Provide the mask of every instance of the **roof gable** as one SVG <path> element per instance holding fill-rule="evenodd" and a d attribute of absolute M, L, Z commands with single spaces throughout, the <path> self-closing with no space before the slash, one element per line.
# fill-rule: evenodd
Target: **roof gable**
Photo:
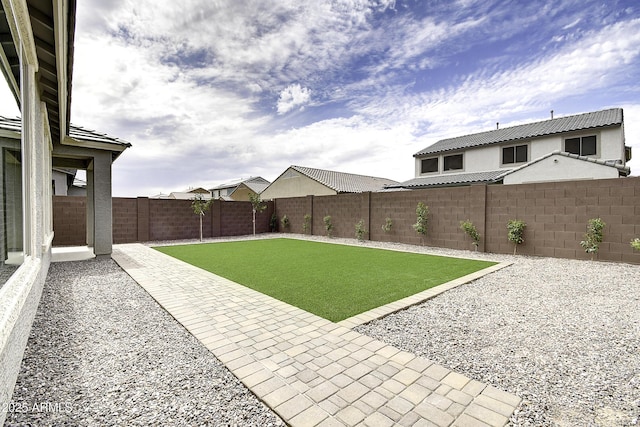
<path fill-rule="evenodd" d="M 257 177 L 242 178 L 227 182 L 219 185 L 210 189 L 211 191 L 218 190 L 236 188 L 240 185 L 244 184 L 251 189 L 255 191 L 254 189 L 260 189 L 260 187 L 264 186 L 261 191 L 268 186 L 270 182 L 259 176 L 255 176 Z"/>
<path fill-rule="evenodd" d="M 414 154 L 414 157 L 430 154 L 463 149 L 531 138 L 573 131 L 618 125 L 623 125 L 623 110 L 619 108 L 610 109 L 558 118 L 515 126 L 484 132 L 445 139 L 439 141 Z"/>

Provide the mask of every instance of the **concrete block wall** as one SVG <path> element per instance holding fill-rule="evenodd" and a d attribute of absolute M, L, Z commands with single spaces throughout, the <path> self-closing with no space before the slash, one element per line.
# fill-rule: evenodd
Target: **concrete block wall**
<path fill-rule="evenodd" d="M 124 198 L 113 198 L 112 204 L 113 220 L 113 242 L 116 243 L 133 242 L 137 241 L 138 235 L 138 204 L 136 199 Z"/>
<path fill-rule="evenodd" d="M 640 252 L 632 250 L 628 242 L 640 235 L 640 177 L 631 178 L 513 185 L 480 185 L 407 191 L 298 197 L 269 202 L 267 210 L 257 214 L 256 233 L 268 232 L 271 215 L 275 209 L 281 233 L 303 233 L 304 214 L 312 214 L 312 235 L 326 235 L 323 217 L 331 214 L 335 237 L 355 238 L 355 225 L 360 219 L 364 219 L 368 239 L 467 250 L 473 250 L 472 241 L 460 228 L 460 222 L 468 219 L 475 225 L 481 235 L 479 250 L 496 253 L 513 253 L 513 246 L 507 239 L 506 223 L 513 218 L 526 221 L 525 243 L 518 246 L 518 254 L 583 259 L 591 258 L 580 246 L 589 218 L 601 217 L 607 224 L 597 260 L 640 263 Z M 116 199 L 114 203 L 114 243 L 142 241 L 198 238 L 198 219 L 191 209 L 190 201 L 147 199 Z M 250 202 L 231 202 L 215 201 L 204 217 L 203 237 L 246 235 L 253 233 Z M 77 225 L 84 224 L 82 197 L 54 197 L 54 244 L 85 244 L 84 230 Z M 412 227 L 416 220 L 416 207 L 419 201 L 425 203 L 430 209 L 428 232 L 426 238 L 421 238 Z M 381 228 L 388 216 L 394 222 L 390 232 L 384 232 Z M 291 224 L 287 230 L 282 230 L 280 220 L 285 213 Z"/>
<path fill-rule="evenodd" d="M 306 197 L 303 197 L 280 199 L 275 200 L 275 211 L 278 218 L 278 230 L 283 233 L 303 233 L 304 215 L 309 214 L 313 214 L 313 203 L 314 197 L 310 196 Z M 288 229 L 283 229 L 281 221 L 284 215 L 288 216 L 290 223 Z M 322 234 L 320 230 L 324 230 L 324 227 L 318 228 L 312 224 L 312 228 L 313 234 Z M 312 215 L 312 222 L 315 222 L 315 220 Z"/>
<path fill-rule="evenodd" d="M 199 237 L 199 220 L 191 208 L 191 201 L 185 200 L 151 199 L 144 197 L 136 198 L 113 198 L 113 240 L 115 244 L 163 240 L 195 239 Z M 252 208 L 250 202 L 234 202 L 214 201 L 203 218 L 203 237 L 237 236 L 251 234 L 253 230 L 252 219 Z M 54 208 L 54 246 L 86 245 L 86 197 L 55 196 L 53 200 Z M 273 209 L 273 202 L 268 202 L 265 211 L 256 214 L 256 233 L 270 232 L 269 223 Z"/>
<path fill-rule="evenodd" d="M 359 194 L 340 194 L 333 196 L 317 196 L 313 198 L 313 210 L 312 214 L 313 230 L 313 234 L 320 235 L 326 235 L 326 229 L 324 221 L 324 216 L 331 216 L 331 222 L 333 226 L 332 235 L 336 237 L 355 238 L 355 224 L 362 219 L 365 223 L 365 228 L 369 230 L 369 218 L 370 214 L 369 205 L 370 193 L 361 193 Z"/>
<path fill-rule="evenodd" d="M 484 237 L 484 210 L 485 186 L 470 186 L 464 187 L 430 189 L 405 192 L 373 193 L 371 197 L 371 209 L 372 213 L 370 235 L 373 240 L 386 241 L 460 249 L 469 249 L 473 248 L 471 241 L 460 228 L 460 222 L 468 219 L 472 221 L 480 233 Z M 417 220 L 416 209 L 420 201 L 429 207 L 429 219 L 427 236 L 423 238 L 416 233 L 413 227 Z M 382 227 L 387 217 L 391 219 L 393 224 L 389 232 L 382 231 Z M 480 249 L 482 250 L 482 239 Z"/>
<path fill-rule="evenodd" d="M 166 240 L 193 239 L 199 237 L 199 218 L 193 211 L 191 207 L 191 201 L 185 200 L 149 199 L 149 241 Z M 206 214 L 203 220 L 203 236 L 211 236 L 211 222 L 207 220 Z"/>
<path fill-rule="evenodd" d="M 506 238 L 506 224 L 511 218 L 526 221 L 525 242 L 517 248 L 518 253 L 532 255 L 565 258 L 590 259 L 591 255 L 584 252 L 580 244 L 584 237 L 589 219 L 600 217 L 606 224 L 603 241 L 596 259 L 610 261 L 640 263 L 640 252 L 632 250 L 629 243 L 633 238 L 640 236 L 640 177 L 630 178 L 513 185 L 515 186 L 491 186 L 487 188 L 487 252 L 508 253 L 513 251 L 513 246 Z"/>
<path fill-rule="evenodd" d="M 86 245 L 86 197 L 80 196 L 53 196 L 53 225 L 54 233 L 53 246 L 61 246 Z"/>

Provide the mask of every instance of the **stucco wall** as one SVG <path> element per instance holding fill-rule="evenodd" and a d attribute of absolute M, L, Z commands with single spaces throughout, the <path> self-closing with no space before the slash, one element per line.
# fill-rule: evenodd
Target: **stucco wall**
<path fill-rule="evenodd" d="M 311 194 L 319 196 L 322 195 L 333 195 L 337 192 L 291 169 L 289 169 L 279 177 L 266 189 L 261 194 L 262 200 L 268 200 L 287 197 L 303 197 Z"/>
<path fill-rule="evenodd" d="M 557 154 L 549 157 L 505 176 L 504 181 L 505 185 L 535 182 L 561 181 L 572 180 L 583 180 L 616 178 L 620 175 L 616 168 L 572 158 Z"/>

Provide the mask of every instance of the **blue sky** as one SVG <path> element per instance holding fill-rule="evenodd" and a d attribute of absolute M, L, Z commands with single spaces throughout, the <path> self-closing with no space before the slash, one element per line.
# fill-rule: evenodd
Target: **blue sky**
<path fill-rule="evenodd" d="M 624 107 L 627 145 L 634 146 L 635 159 L 629 163 L 635 176 L 640 173 L 640 5 L 635 1 L 508 1 L 474 0 L 445 1 L 335 0 L 331 1 L 197 0 L 170 1 L 84 0 L 78 3 L 72 103 L 72 123 L 130 141 L 134 145 L 114 163 L 114 196 L 154 195 L 199 186 L 209 187 L 236 178 L 260 175 L 272 181 L 291 164 L 405 180 L 414 177 L 413 154 L 439 139 L 488 130 L 547 118 L 553 108 L 556 117 L 614 107 Z M 0 115 L 16 116 L 17 112 L 0 87 Z"/>

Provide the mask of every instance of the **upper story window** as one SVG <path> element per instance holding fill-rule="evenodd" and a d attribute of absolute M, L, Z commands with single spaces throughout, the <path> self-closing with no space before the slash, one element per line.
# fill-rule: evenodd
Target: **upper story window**
<path fill-rule="evenodd" d="M 443 170 L 446 171 L 455 170 L 459 170 L 463 169 L 463 154 L 456 154 L 454 155 L 444 156 L 443 160 L 444 166 Z"/>
<path fill-rule="evenodd" d="M 504 147 L 502 150 L 502 163 L 505 164 L 523 163 L 528 161 L 528 149 L 527 145 L 519 145 L 517 146 Z"/>
<path fill-rule="evenodd" d="M 565 152 L 566 152 L 583 156 L 596 155 L 597 151 L 596 136 L 594 135 L 582 137 L 570 138 L 565 139 Z"/>
<path fill-rule="evenodd" d="M 438 164 L 438 157 L 433 157 L 435 158 L 422 159 L 421 162 L 421 173 L 427 173 L 438 172 L 439 169 Z"/>

